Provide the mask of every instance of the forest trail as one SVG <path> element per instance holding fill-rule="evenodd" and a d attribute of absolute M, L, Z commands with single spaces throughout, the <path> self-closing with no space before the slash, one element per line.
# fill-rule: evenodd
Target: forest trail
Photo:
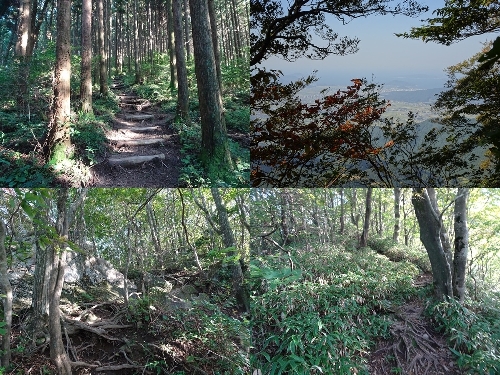
<path fill-rule="evenodd" d="M 120 109 L 115 118 L 113 124 L 113 129 L 106 132 L 110 152 L 103 161 L 92 168 L 93 175 L 91 187 L 177 187 L 180 167 L 181 167 L 179 137 L 169 125 L 173 120 L 175 115 L 171 113 L 164 113 L 157 107 L 152 106 L 148 100 L 140 98 L 129 90 L 122 82 L 115 80 L 111 87 L 120 99 Z"/>
<path fill-rule="evenodd" d="M 374 375 L 381 375 L 390 373 L 393 366 L 401 369 L 403 374 L 448 375 L 463 374 L 458 368 L 454 357 L 448 347 L 446 337 L 441 333 L 436 331 L 434 326 L 430 319 L 424 315 L 426 301 L 416 298 L 394 308 L 394 321 L 390 327 L 391 337 L 378 342 L 369 359 L 370 373 Z M 432 284 L 433 280 L 430 272 L 416 277 L 414 281 L 414 287 L 419 288 Z M 393 358 L 389 362 L 387 358 Z"/>

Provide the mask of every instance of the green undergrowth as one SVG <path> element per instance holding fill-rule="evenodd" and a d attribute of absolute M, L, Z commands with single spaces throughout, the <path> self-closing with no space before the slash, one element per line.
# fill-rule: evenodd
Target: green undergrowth
<path fill-rule="evenodd" d="M 368 248 L 350 251 L 332 246 L 324 245 L 315 249 L 292 249 L 292 255 L 296 270 L 290 271 L 286 257 L 257 257 L 251 264 L 252 297 L 253 353 L 251 363 L 253 368 L 259 369 L 266 374 L 367 374 L 367 358 L 377 338 L 389 338 L 392 308 L 417 294 L 411 280 L 420 273 L 416 266 L 406 261 L 394 262 Z"/>
<path fill-rule="evenodd" d="M 93 107 L 94 113 L 93 115 L 82 113 L 79 114 L 72 125 L 71 134 L 72 141 L 75 146 L 75 157 L 86 165 L 91 165 L 95 164 L 105 151 L 107 142 L 105 134 L 106 129 L 109 129 L 115 115 L 119 110 L 118 99 L 114 93 L 110 92 L 106 97 L 96 97 L 93 101 Z"/>
<path fill-rule="evenodd" d="M 400 243 L 396 243 L 392 238 L 387 238 L 375 237 L 368 240 L 368 246 L 379 253 L 384 255 L 394 262 L 407 261 L 416 265 L 421 271 L 426 273 L 431 272 L 431 267 L 428 255 L 424 249 L 411 247 L 405 245 Z"/>
<path fill-rule="evenodd" d="M 455 355 L 457 359 L 457 364 L 465 374 L 491 375 L 500 373 L 500 293 L 491 293 L 480 302 L 467 299 L 463 305 L 454 300 L 430 304 L 426 311 L 428 315 L 439 329 L 446 334 L 450 349 Z"/>

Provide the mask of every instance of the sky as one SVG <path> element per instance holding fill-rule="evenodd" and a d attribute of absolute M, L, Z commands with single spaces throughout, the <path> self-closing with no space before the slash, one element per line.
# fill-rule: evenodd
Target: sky
<path fill-rule="evenodd" d="M 370 16 L 366 18 L 354 19 L 348 25 L 343 25 L 332 17 L 326 19 L 334 30 L 339 33 L 339 37 L 346 36 L 355 36 L 360 39 L 359 50 L 356 54 L 344 56 L 330 56 L 323 60 L 311 60 L 303 58 L 291 63 L 273 56 L 261 64 L 268 69 L 278 69 L 282 71 L 286 78 L 300 78 L 311 74 L 314 70 L 318 71 L 316 75 L 319 79 L 316 85 L 338 85 L 345 86 L 353 78 L 367 78 L 377 83 L 387 83 L 395 80 L 408 82 L 416 84 L 420 88 L 441 88 L 446 81 L 447 76 L 444 70 L 448 67 L 469 58 L 480 50 L 483 42 L 494 39 L 497 35 L 489 34 L 474 37 L 446 46 L 431 42 L 425 43 L 421 40 L 398 38 L 393 34 L 409 31 L 412 26 L 420 26 L 425 23 L 420 20 L 434 17 L 431 11 L 444 6 L 444 0 L 420 0 L 420 4 L 429 5 L 429 12 L 422 14 L 416 18 L 401 16 Z"/>

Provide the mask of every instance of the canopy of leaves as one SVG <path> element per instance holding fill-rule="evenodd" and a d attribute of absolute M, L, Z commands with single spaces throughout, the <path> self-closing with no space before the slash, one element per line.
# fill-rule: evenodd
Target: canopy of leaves
<path fill-rule="evenodd" d="M 253 162 L 252 179 L 255 186 L 263 185 L 274 186 L 328 186 L 339 181 L 348 170 L 352 174 L 357 161 L 364 160 L 370 155 L 375 155 L 383 149 L 392 145 L 391 141 L 380 147 L 375 147 L 370 127 L 384 112 L 389 104 L 379 98 L 374 84 L 368 84 L 360 79 L 352 79 L 353 84 L 346 89 L 316 100 L 314 104 L 303 104 L 297 96 L 298 91 L 315 79 L 311 77 L 285 86 L 278 82 L 279 72 L 269 72 L 259 71 L 252 79 L 253 98 L 252 103 L 253 109 L 262 113 L 251 121 L 253 134 L 251 149 Z"/>
<path fill-rule="evenodd" d="M 410 33 L 395 34 L 402 37 L 421 39 L 426 42 L 432 41 L 447 45 L 475 35 L 479 35 L 500 30 L 500 3 L 495 0 L 446 0 L 444 8 L 437 9 L 433 12 L 437 17 L 425 20 L 428 24 L 420 27 L 412 28 Z"/>

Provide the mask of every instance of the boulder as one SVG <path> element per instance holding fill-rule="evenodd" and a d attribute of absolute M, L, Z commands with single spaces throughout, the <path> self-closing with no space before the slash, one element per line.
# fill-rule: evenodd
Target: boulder
<path fill-rule="evenodd" d="M 158 287 L 167 290 L 167 293 L 171 292 L 173 287 L 172 283 L 171 283 L 160 277 L 148 272 L 144 272 L 143 279 L 146 290 L 149 290 L 154 287 Z"/>
<path fill-rule="evenodd" d="M 101 258 L 92 257 L 85 259 L 85 266 L 83 275 L 88 278 L 91 284 L 99 284 L 105 282 L 109 284 L 112 291 L 117 293 L 122 296 L 124 295 L 124 275 L 112 266 L 111 263 Z M 127 281 L 129 293 L 137 292 L 136 286 L 132 281 Z"/>

